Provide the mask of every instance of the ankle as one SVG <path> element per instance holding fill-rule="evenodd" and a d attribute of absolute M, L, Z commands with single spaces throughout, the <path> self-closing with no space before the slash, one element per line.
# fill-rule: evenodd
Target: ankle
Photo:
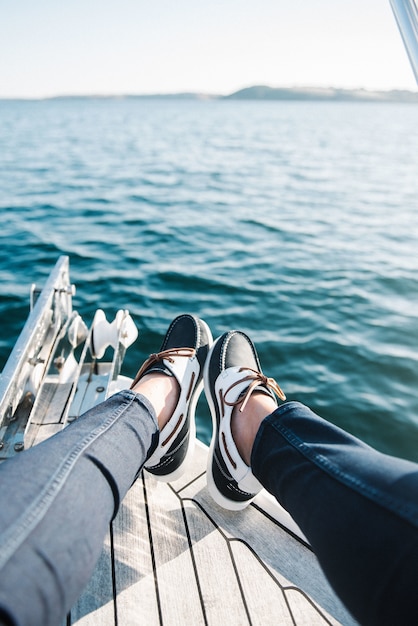
<path fill-rule="evenodd" d="M 277 405 L 272 398 L 263 393 L 255 392 L 250 398 L 242 413 L 239 406 L 235 407 L 232 414 L 231 423 L 231 433 L 238 451 L 241 457 L 248 466 L 251 466 L 251 455 L 254 442 L 258 431 L 262 421 L 276 409 Z"/>
<path fill-rule="evenodd" d="M 171 417 L 177 405 L 179 393 L 179 386 L 177 381 L 173 376 L 169 376 L 163 373 L 153 372 L 143 376 L 133 388 L 133 392 L 143 394 L 150 402 L 154 408 L 156 414 L 159 430 L 161 431 Z"/>

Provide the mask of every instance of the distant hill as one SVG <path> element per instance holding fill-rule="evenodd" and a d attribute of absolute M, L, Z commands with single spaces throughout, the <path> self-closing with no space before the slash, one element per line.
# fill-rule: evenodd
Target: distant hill
<path fill-rule="evenodd" d="M 267 86 L 253 86 L 242 89 L 224 97 L 224 99 L 249 100 L 292 100 L 327 101 L 370 101 L 375 102 L 379 101 L 408 102 L 418 102 L 418 92 L 400 90 L 382 91 L 371 91 L 363 89 L 348 89 L 312 87 L 284 88 L 275 88 Z"/>
<path fill-rule="evenodd" d="M 115 99 L 126 99 L 133 100 L 137 99 L 190 100 L 255 100 L 278 101 L 335 101 L 348 102 L 352 101 L 371 102 L 397 102 L 418 103 L 418 92 L 403 90 L 379 91 L 372 91 L 364 89 L 350 89 L 311 87 L 272 87 L 261 85 L 248 87 L 227 95 L 222 95 L 187 92 L 160 94 L 142 94 L 100 95 L 69 95 L 44 98 L 36 98 L 32 100 L 53 100 L 64 101 L 68 100 Z M 19 101 L 19 98 L 8 99 L 0 98 L 0 100 Z"/>

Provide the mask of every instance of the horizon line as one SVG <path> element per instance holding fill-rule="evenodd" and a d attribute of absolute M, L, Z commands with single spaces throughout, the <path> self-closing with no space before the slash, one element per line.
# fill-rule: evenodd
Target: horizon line
<path fill-rule="evenodd" d="M 397 87 L 385 88 L 374 88 L 358 86 L 356 87 L 344 87 L 332 85 L 324 86 L 308 85 L 274 86 L 263 84 L 254 84 L 237 89 L 231 92 L 223 93 L 209 92 L 196 90 L 141 92 L 91 92 L 93 93 L 81 92 L 57 93 L 52 95 L 14 96 L 0 95 L 0 100 L 5 101 L 39 101 L 56 99 L 87 98 L 107 99 L 116 98 L 154 98 L 158 97 L 162 98 L 167 97 L 194 97 L 204 99 L 218 99 L 227 98 L 235 94 L 249 90 L 259 88 L 275 91 L 302 92 L 314 93 L 335 92 L 341 92 L 354 93 L 363 92 L 367 94 L 384 94 L 399 93 L 418 94 L 418 88 L 414 90 L 410 88 Z"/>

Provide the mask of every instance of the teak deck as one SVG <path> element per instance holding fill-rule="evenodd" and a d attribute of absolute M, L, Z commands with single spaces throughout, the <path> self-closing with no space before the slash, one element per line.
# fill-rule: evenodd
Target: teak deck
<path fill-rule="evenodd" d="M 196 625 L 298 625 L 355 624 L 332 592 L 311 550 L 300 540 L 265 513 L 257 502 L 238 514 L 224 511 L 211 500 L 205 485 L 205 471 L 207 448 L 202 444 L 197 444 L 193 466 L 183 478 L 172 484 L 159 483 L 145 471 L 126 497 L 107 537 L 100 561 L 89 585 L 71 612 L 68 623 L 80 626 L 114 625 L 180 625 L 186 623 Z"/>

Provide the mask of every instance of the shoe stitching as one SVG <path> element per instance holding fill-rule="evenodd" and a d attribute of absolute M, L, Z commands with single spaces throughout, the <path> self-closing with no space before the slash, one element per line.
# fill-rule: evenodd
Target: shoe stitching
<path fill-rule="evenodd" d="M 187 390 L 186 401 L 187 403 L 190 399 L 194 388 L 194 384 L 196 376 L 195 377 L 195 372 L 192 372 L 192 374 L 188 391 Z"/>
<path fill-rule="evenodd" d="M 222 460 L 221 462 L 215 453 L 213 456 L 213 460 L 222 476 L 226 480 L 225 488 L 230 489 L 230 490 L 245 496 L 249 496 L 248 499 L 253 498 L 256 494 L 244 491 L 239 488 L 237 482 L 230 476 L 224 470 L 221 464 Z"/>
<path fill-rule="evenodd" d="M 246 340 L 251 350 L 254 359 L 256 363 L 257 367 L 260 367 L 259 359 L 257 353 L 253 344 L 250 338 L 246 334 L 241 331 L 234 330 L 228 332 L 224 338 L 221 348 L 219 364 L 221 373 L 225 368 L 225 359 L 226 355 L 227 347 L 229 343 L 235 335 L 239 335 Z"/>
<path fill-rule="evenodd" d="M 237 466 L 236 462 L 235 462 L 230 453 L 227 444 L 225 434 L 224 432 L 221 433 L 222 441 L 224 446 L 225 452 L 234 470 L 236 470 Z"/>
<path fill-rule="evenodd" d="M 183 446 L 187 440 L 189 436 L 189 430 L 187 430 L 184 435 L 182 439 L 178 442 L 175 448 L 171 449 L 168 451 L 166 453 L 162 458 L 165 458 L 165 456 L 170 455 L 174 456 Z"/>
<path fill-rule="evenodd" d="M 223 373 L 222 372 L 225 368 L 225 362 L 226 352 L 227 346 L 232 336 L 230 333 L 224 337 L 220 351 L 219 358 L 219 373 Z"/>
<path fill-rule="evenodd" d="M 164 339 L 163 346 L 166 346 L 177 323 L 181 320 L 187 319 L 193 321 L 194 323 L 196 335 L 195 341 L 196 343 L 196 348 L 200 346 L 200 328 L 194 316 L 185 314 L 178 317 L 171 323 L 169 328 Z"/>
<path fill-rule="evenodd" d="M 144 466 L 149 471 L 154 471 L 163 468 L 173 462 L 176 462 L 175 455 L 183 446 L 187 441 L 188 436 L 190 432 L 186 432 L 184 436 L 175 448 L 169 450 L 163 455 L 158 463 L 152 466 Z M 176 467 L 171 471 L 175 471 Z M 183 461 L 181 461 L 180 466 Z"/>
<path fill-rule="evenodd" d="M 223 418 L 225 414 L 225 407 L 224 400 L 223 389 L 219 389 L 219 394 L 220 414 L 220 418 Z"/>
<path fill-rule="evenodd" d="M 168 465 L 172 461 L 172 457 L 170 456 L 166 457 L 163 457 L 159 463 L 150 467 L 145 466 L 147 470 L 155 470 L 163 468 Z"/>
<path fill-rule="evenodd" d="M 165 446 L 173 437 L 176 433 L 178 429 L 179 428 L 184 416 L 184 413 L 182 413 L 179 418 L 173 430 L 166 438 L 161 444 L 161 447 Z"/>

